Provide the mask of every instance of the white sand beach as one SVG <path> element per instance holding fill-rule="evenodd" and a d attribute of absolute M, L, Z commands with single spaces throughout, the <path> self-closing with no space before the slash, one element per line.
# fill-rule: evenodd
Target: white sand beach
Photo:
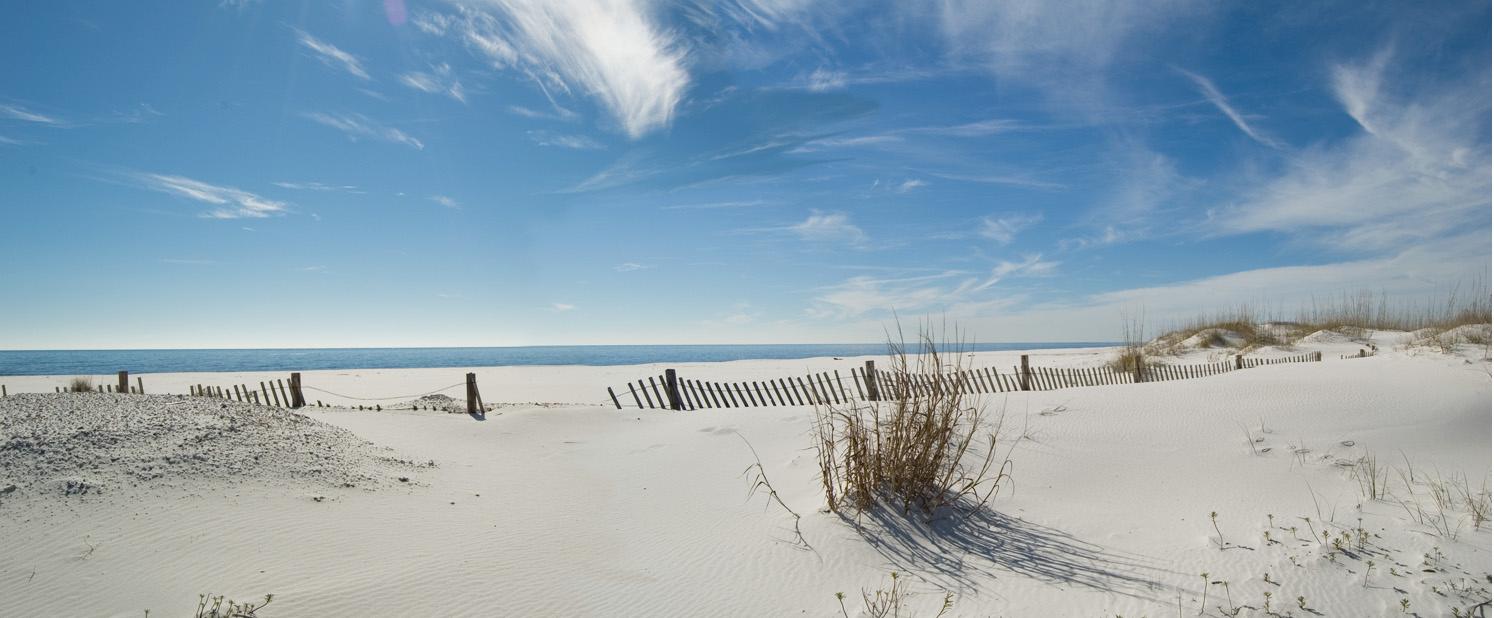
<path fill-rule="evenodd" d="M 49 394 L 65 377 L 4 377 L 12 396 L 1 401 L 0 488 L 17 487 L 0 497 L 0 615 L 172 616 L 190 612 L 200 593 L 225 594 L 242 601 L 275 595 L 260 615 L 473 616 L 838 616 L 867 614 L 861 594 L 885 588 L 896 570 L 915 615 L 934 615 L 949 592 L 954 616 L 1381 616 L 1446 616 L 1489 600 L 1490 532 L 1457 504 L 1437 505 L 1438 487 L 1488 488 L 1490 456 L 1490 368 L 1486 348 L 1464 345 L 1449 352 L 1403 345 L 1405 333 L 1382 332 L 1362 341 L 1323 337 L 1251 354 L 1271 356 L 1322 350 L 1324 361 L 1265 366 L 1200 379 L 980 396 L 989 412 L 1006 412 L 1002 443 L 1012 445 L 1013 480 L 983 511 L 933 521 L 888 511 L 856 520 L 824 511 L 808 406 L 685 411 L 613 409 L 604 388 L 662 372 L 663 366 L 475 368 L 485 401 L 498 406 L 481 421 L 461 413 L 302 408 L 327 459 L 307 457 L 305 435 L 262 407 L 180 396 L 190 385 L 251 383 L 285 374 L 167 374 L 142 376 L 148 395 Z M 72 415 L 108 414 L 109 401 L 149 399 L 191 421 L 156 440 L 124 440 L 128 429 L 53 430 L 43 444 L 20 433 L 19 415 L 59 398 L 95 398 Z M 461 381 L 464 369 L 305 371 L 308 398 L 342 406 L 358 403 L 329 393 L 371 397 L 420 393 Z M 866 358 L 671 364 L 682 376 L 738 381 L 854 367 Z M 112 475 L 110 462 L 44 454 L 82 442 L 129 460 L 161 459 L 151 475 Z M 1111 348 L 1030 352 L 1041 366 L 1098 366 L 1115 354 Z M 1366 497 L 1355 463 L 1371 455 L 1386 472 L 1384 497 Z M 788 510 L 752 490 L 753 449 Z M 1010 369 L 1019 353 L 978 353 L 968 366 Z M 264 457 L 292 458 L 305 474 L 257 462 L 255 443 Z M 1229 354 L 1203 348 L 1170 360 L 1198 362 Z M 1371 343 L 1380 349 L 1374 357 L 1342 359 Z M 59 478 L 87 483 L 90 490 L 69 492 Z M 789 509 L 802 517 L 800 545 Z"/>

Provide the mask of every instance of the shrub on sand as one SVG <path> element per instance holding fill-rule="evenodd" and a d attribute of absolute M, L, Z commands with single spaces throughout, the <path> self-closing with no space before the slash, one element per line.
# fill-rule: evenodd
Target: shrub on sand
<path fill-rule="evenodd" d="M 885 502 L 908 512 L 914 508 L 929 516 L 949 506 L 963 506 L 973 509 L 985 504 L 1011 475 L 1010 449 L 1004 457 L 997 457 L 998 437 L 1004 415 L 998 415 L 989 428 L 983 407 L 973 402 L 951 376 L 960 375 L 962 355 L 957 350 L 944 355 L 927 330 L 920 334 L 918 350 L 910 354 L 901 342 L 889 342 L 891 365 L 888 383 L 901 384 L 901 376 L 922 375 L 929 388 L 895 388 L 881 394 L 882 401 L 821 405 L 816 408 L 817 454 L 827 506 L 833 512 L 859 514 Z M 977 448 L 976 437 L 983 434 L 987 444 Z M 953 365 L 945 367 L 946 359 L 953 359 Z"/>
<path fill-rule="evenodd" d="M 92 379 L 87 377 L 78 376 L 71 379 L 66 389 L 71 392 L 90 392 L 94 390 Z"/>

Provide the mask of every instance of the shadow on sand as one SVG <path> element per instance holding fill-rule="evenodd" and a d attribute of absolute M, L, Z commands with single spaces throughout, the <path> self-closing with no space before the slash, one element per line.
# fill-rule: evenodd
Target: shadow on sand
<path fill-rule="evenodd" d="M 1158 600 L 1166 587 L 1155 578 L 1168 572 L 1144 563 L 1140 556 L 1127 556 L 1079 539 L 1063 531 L 1013 517 L 983 507 L 969 513 L 952 513 L 929 521 L 888 508 L 879 508 L 863 515 L 860 522 L 846 519 L 897 570 L 918 574 L 948 590 L 972 590 L 980 580 L 1004 571 L 1063 587 L 1080 587 L 1148 600 Z"/>

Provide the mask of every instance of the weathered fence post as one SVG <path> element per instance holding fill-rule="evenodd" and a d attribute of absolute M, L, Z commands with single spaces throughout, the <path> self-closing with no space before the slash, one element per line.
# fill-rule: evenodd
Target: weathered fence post
<path fill-rule="evenodd" d="M 1243 356 L 1238 354 L 1235 357 L 1235 369 L 1244 369 L 1243 362 Z"/>
<path fill-rule="evenodd" d="M 1029 356 L 1023 353 L 1020 360 L 1020 389 L 1024 391 L 1031 391 L 1031 372 L 1029 364 Z"/>
<path fill-rule="evenodd" d="M 866 383 L 867 395 L 868 400 L 873 401 L 880 401 L 880 394 L 874 360 L 869 360 L 865 362 L 864 381 Z"/>
<path fill-rule="evenodd" d="M 145 394 L 143 387 L 143 378 L 138 376 L 136 378 L 138 394 Z"/>
<path fill-rule="evenodd" d="M 611 387 L 607 387 L 608 393 L 617 409 L 621 410 L 622 406 L 618 400 L 616 395 Z"/>
<path fill-rule="evenodd" d="M 671 410 L 682 410 L 683 406 L 678 387 L 677 375 L 675 369 L 666 369 L 665 376 L 665 388 Z"/>
<path fill-rule="evenodd" d="M 305 403 L 301 385 L 301 374 L 298 372 L 292 372 L 290 378 L 291 400 L 290 404 L 292 408 L 304 407 Z"/>
<path fill-rule="evenodd" d="M 467 412 L 474 415 L 477 411 L 477 389 L 475 373 L 467 373 L 466 379 Z"/>
<path fill-rule="evenodd" d="M 128 371 L 118 371 L 118 384 L 116 392 L 127 394 L 129 392 Z"/>

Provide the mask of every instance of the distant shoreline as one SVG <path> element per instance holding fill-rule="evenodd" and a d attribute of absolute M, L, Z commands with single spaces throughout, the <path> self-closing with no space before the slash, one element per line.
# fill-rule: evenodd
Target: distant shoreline
<path fill-rule="evenodd" d="M 887 354 L 886 343 L 869 344 L 721 344 L 394 348 L 220 349 L 152 350 L 22 350 L 0 351 L 0 376 L 103 375 L 126 369 L 133 374 L 201 372 L 232 372 L 532 366 L 612 366 L 666 363 L 726 362 L 744 360 L 791 360 L 833 357 L 879 356 Z M 1117 342 L 1015 342 L 954 344 L 948 349 L 975 352 L 1114 347 Z"/>

